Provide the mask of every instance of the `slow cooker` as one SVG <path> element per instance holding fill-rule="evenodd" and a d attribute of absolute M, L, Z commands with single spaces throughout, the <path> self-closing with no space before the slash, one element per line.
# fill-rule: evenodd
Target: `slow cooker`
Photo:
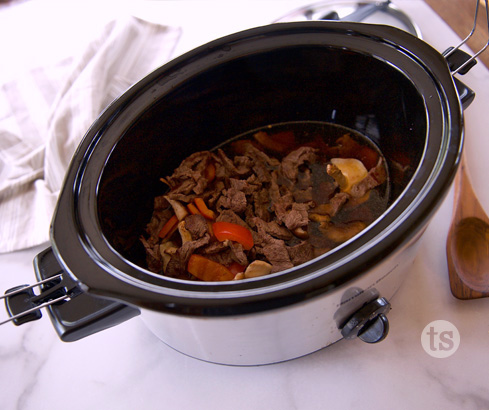
<path fill-rule="evenodd" d="M 359 338 L 371 344 L 384 340 L 389 328 L 387 317 L 392 298 L 410 270 L 422 233 L 450 187 L 459 162 L 463 141 L 463 110 L 472 100 L 475 94 L 451 73 L 470 58 L 458 49 L 447 58 L 413 35 L 389 26 L 331 21 L 311 21 L 273 24 L 239 32 L 205 44 L 173 60 L 141 80 L 110 105 L 90 127 L 72 159 L 54 215 L 51 230 L 51 247 L 35 257 L 35 268 L 42 292 L 36 296 L 30 286 L 7 290 L 6 304 L 17 325 L 40 317 L 39 308 L 46 306 L 59 336 L 63 341 L 74 341 L 138 315 L 159 339 L 182 353 L 210 362 L 235 365 L 255 365 L 279 362 L 309 354 L 342 339 Z M 336 249 L 297 267 L 264 277 L 234 282 L 192 282 L 165 277 L 146 270 L 140 236 L 151 214 L 154 197 L 163 191 L 159 178 L 170 173 L 186 157 L 196 151 L 212 149 L 232 137 L 262 126 L 289 121 L 323 121 L 347 127 L 367 135 L 380 149 L 387 160 L 391 176 L 390 205 L 383 215 L 359 234 Z"/>

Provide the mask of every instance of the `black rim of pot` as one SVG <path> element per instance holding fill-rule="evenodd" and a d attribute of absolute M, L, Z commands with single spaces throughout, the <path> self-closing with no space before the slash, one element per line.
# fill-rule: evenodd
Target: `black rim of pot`
<path fill-rule="evenodd" d="M 146 77 L 130 89 L 102 113 L 89 130 L 74 156 L 65 180 L 53 221 L 51 235 L 53 248 L 61 264 L 87 291 L 145 308 L 189 314 L 218 315 L 254 312 L 293 304 L 332 291 L 363 275 L 416 235 L 437 208 L 452 182 L 462 147 L 462 117 L 460 103 L 450 72 L 443 57 L 423 41 L 392 27 L 339 22 L 300 22 L 296 23 L 280 23 L 248 30 L 225 37 L 198 48 L 170 62 Z M 387 49 L 407 64 L 387 61 L 413 79 L 421 94 L 430 89 L 431 96 L 425 98 L 426 110 L 439 124 L 427 131 L 427 145 L 439 132 L 441 140 L 437 152 L 426 152 L 411 182 L 397 201 L 384 215 L 361 234 L 332 252 L 298 267 L 265 278 L 229 283 L 212 283 L 181 281 L 155 275 L 125 259 L 113 249 L 104 237 L 97 218 L 97 191 L 103 169 L 111 152 L 121 135 L 109 135 L 114 124 L 123 121 L 128 125 L 148 107 L 142 107 L 128 114 L 127 108 L 136 104 L 142 94 L 153 91 L 157 81 L 159 89 L 169 90 L 191 77 L 195 62 L 205 58 L 210 64 L 218 64 L 226 58 L 233 59 L 233 52 L 253 47 L 271 37 L 282 36 L 300 41 L 303 34 L 308 35 L 349 36 L 352 50 L 357 39 L 364 48 L 360 51 L 378 58 L 379 49 Z"/>

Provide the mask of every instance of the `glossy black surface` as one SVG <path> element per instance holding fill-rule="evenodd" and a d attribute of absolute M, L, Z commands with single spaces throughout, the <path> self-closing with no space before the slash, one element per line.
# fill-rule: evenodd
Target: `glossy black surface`
<path fill-rule="evenodd" d="M 389 27 L 337 22 L 304 22 L 275 24 L 235 34 L 201 47 L 167 64 L 134 86 L 104 112 L 88 132 L 73 160 L 59 201 L 52 232 L 53 249 L 63 267 L 85 290 L 143 307 L 183 314 L 206 315 L 224 315 L 254 312 L 291 304 L 326 293 L 364 274 L 411 238 L 424 226 L 448 189 L 457 166 L 462 143 L 462 116 L 459 98 L 445 60 L 434 49 L 409 34 Z M 403 163 L 404 171 L 396 174 L 393 198 L 394 204 L 382 218 L 353 241 L 328 254 L 300 267 L 261 279 L 228 283 L 200 283 L 171 280 L 152 274 L 143 268 L 142 251 L 138 239 L 151 212 L 153 198 L 162 188 L 159 177 L 167 174 L 192 152 L 211 148 L 240 133 L 272 123 L 295 120 L 331 121 L 361 131 L 377 143 L 387 158 L 392 171 L 395 163 Z M 387 235 L 386 227 L 397 226 Z"/>
<path fill-rule="evenodd" d="M 22 291 L 22 289 L 27 287 L 30 285 L 22 285 L 9 289 L 4 293 L 7 294 L 16 292 L 15 295 L 9 296 L 5 298 L 5 305 L 7 312 L 11 318 L 22 313 L 32 309 L 36 309 L 38 305 L 35 301 L 36 296 L 32 288 L 29 288 Z M 12 320 L 13 323 L 17 326 L 36 320 L 41 319 L 42 315 L 41 310 L 36 310 Z"/>
<path fill-rule="evenodd" d="M 66 295 L 70 300 L 54 304 L 47 307 L 54 327 L 60 339 L 66 342 L 75 341 L 118 324 L 139 314 L 139 310 L 112 300 L 93 296 L 81 290 L 77 284 L 63 271 L 50 248 L 48 248 L 36 256 L 34 263 L 37 280 L 41 281 L 61 274 L 62 278 L 42 286 L 40 296 L 48 300 L 59 297 L 52 292 L 58 292 L 60 296 Z"/>
<path fill-rule="evenodd" d="M 329 121 L 360 131 L 374 141 L 390 162 L 401 159 L 410 167 L 403 180 L 393 180 L 393 200 L 400 194 L 415 171 L 423 150 L 426 124 L 423 102 L 417 91 L 401 73 L 383 62 L 365 55 L 335 48 L 312 46 L 293 46 L 239 58 L 199 74 L 155 104 L 127 132 L 112 153 L 101 180 L 98 203 L 102 229 L 112 245 L 123 255 L 141 266 L 145 266 L 144 253 L 139 238 L 152 212 L 154 197 L 163 193 L 166 187 L 158 178 L 171 174 L 184 158 L 197 151 L 210 149 L 241 133 L 271 124 L 294 121 Z"/>

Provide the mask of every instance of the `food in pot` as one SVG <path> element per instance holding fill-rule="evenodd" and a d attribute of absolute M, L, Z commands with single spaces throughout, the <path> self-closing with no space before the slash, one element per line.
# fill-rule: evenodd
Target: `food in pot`
<path fill-rule="evenodd" d="M 388 201 L 388 175 L 385 159 L 370 141 L 356 132 L 336 126 L 334 134 L 329 132 L 333 126 L 321 123 L 298 122 L 279 124 L 245 134 L 211 151 L 197 152 L 184 159 L 171 175 L 160 179 L 169 189 L 164 195 L 155 198 L 152 217 L 141 240 L 146 250 L 148 269 L 156 273 L 184 280 L 219 281 L 253 278 L 285 270 L 302 264 L 333 249 L 358 234 L 385 211 Z"/>

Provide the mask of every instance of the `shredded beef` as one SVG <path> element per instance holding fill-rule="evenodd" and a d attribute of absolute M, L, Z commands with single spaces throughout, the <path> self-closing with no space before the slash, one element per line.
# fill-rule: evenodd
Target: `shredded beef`
<path fill-rule="evenodd" d="M 162 262 L 161 257 L 159 251 L 159 244 L 151 244 L 143 237 L 141 237 L 141 241 L 146 251 L 146 260 L 148 267 L 148 269 L 154 272 L 159 272 L 162 267 Z"/>
<path fill-rule="evenodd" d="M 284 241 L 273 237 L 267 232 L 268 226 L 266 222 L 256 217 L 255 222 L 257 229 L 255 237 L 255 241 L 257 245 L 257 252 L 265 256 L 272 266 L 272 272 L 276 272 L 293 267 L 293 265 L 291 261 Z"/>
<path fill-rule="evenodd" d="M 190 194 L 195 186 L 196 186 L 196 182 L 192 179 L 185 179 L 187 180 L 183 180 L 183 182 L 169 193 L 169 197 L 172 198 L 178 195 L 186 195 Z"/>
<path fill-rule="evenodd" d="M 254 211 L 255 215 L 264 220 L 268 222 L 271 218 L 270 210 L 270 199 L 269 192 L 266 188 L 259 191 L 253 192 L 253 197 Z"/>
<path fill-rule="evenodd" d="M 296 189 L 301 190 L 312 188 L 313 184 L 312 177 L 312 173 L 310 168 L 307 168 L 303 171 L 298 173 L 297 179 L 297 183 L 295 185 Z"/>
<path fill-rule="evenodd" d="M 209 163 L 212 156 L 210 152 L 206 151 L 197 152 L 184 159 L 178 168 L 177 167 L 172 175 L 164 180 L 173 189 L 174 189 L 181 185 L 182 181 L 191 179 L 195 182 L 202 178 L 204 178 L 203 173 Z"/>
<path fill-rule="evenodd" d="M 252 194 L 261 188 L 261 184 L 255 184 L 252 178 L 250 178 L 247 180 L 241 180 L 233 178 L 229 179 L 230 188 L 239 191 L 243 192 L 246 195 L 250 195 Z"/>
<path fill-rule="evenodd" d="M 272 267 L 272 272 L 278 272 L 283 270 L 288 269 L 294 266 L 290 259 L 286 246 L 284 241 L 272 238 L 272 240 L 262 248 L 262 251 L 267 260 L 271 263 Z"/>
<path fill-rule="evenodd" d="M 186 276 L 188 277 L 190 275 L 186 275 L 186 270 L 182 267 L 182 264 L 179 257 L 177 255 L 173 255 L 168 263 L 165 271 L 165 275 L 170 277 L 177 278 L 182 278 L 182 279 Z"/>
<path fill-rule="evenodd" d="M 231 254 L 231 258 L 240 265 L 247 266 L 249 262 L 245 253 L 244 252 L 243 246 L 241 244 L 230 241 L 228 241 L 228 245 L 230 249 Z"/>
<path fill-rule="evenodd" d="M 197 239 L 203 237 L 208 231 L 208 225 L 206 219 L 201 215 L 196 214 L 194 215 L 188 215 L 185 219 L 185 227 L 191 234 L 193 239 Z"/>
<path fill-rule="evenodd" d="M 253 221 L 256 227 L 256 231 L 253 231 L 253 236 L 255 245 L 261 246 L 261 247 L 267 244 L 272 239 L 271 235 L 267 232 L 267 222 L 264 221 L 260 218 L 256 217 Z"/>
<path fill-rule="evenodd" d="M 164 209 L 168 208 L 169 204 L 167 200 L 164 195 L 159 196 L 155 197 L 154 202 L 154 210 L 156 211 L 161 210 L 166 210 Z"/>
<path fill-rule="evenodd" d="M 216 158 L 218 166 L 220 165 L 216 171 L 216 175 L 221 178 L 239 177 L 248 174 L 250 171 L 250 164 L 249 160 L 245 159 L 239 159 L 237 162 L 238 167 L 225 153 L 222 149 L 218 149 Z"/>
<path fill-rule="evenodd" d="M 211 260 L 221 264 L 225 266 L 227 266 L 231 265 L 234 261 L 232 257 L 230 248 L 226 247 L 221 251 L 217 253 L 207 254 L 206 253 L 205 257 Z"/>
<path fill-rule="evenodd" d="M 307 204 L 299 203 L 293 203 L 290 211 L 285 215 L 284 222 L 285 225 L 288 229 L 293 230 L 299 227 L 307 226 L 309 221 L 308 212 L 309 207 Z"/>
<path fill-rule="evenodd" d="M 202 250 L 202 254 L 211 260 L 215 261 L 224 265 L 227 266 L 234 262 L 246 267 L 249 263 L 249 261 L 241 245 L 228 240 L 225 241 L 212 243 L 206 246 Z"/>
<path fill-rule="evenodd" d="M 252 161 L 249 157 L 245 156 L 236 156 L 233 162 L 236 168 L 238 175 L 243 176 L 249 174 L 251 171 L 252 165 Z"/>
<path fill-rule="evenodd" d="M 189 155 L 174 171 L 172 175 L 161 179 L 169 188 L 168 192 L 155 198 L 153 212 L 141 242 L 145 250 L 148 269 L 171 277 L 188 280 L 201 280 L 187 272 L 188 261 L 194 253 L 230 268 L 236 262 L 245 269 L 252 261 L 259 260 L 270 263 L 272 272 L 278 272 L 300 265 L 337 246 L 338 240 L 349 237 L 374 219 L 381 209 L 372 212 L 372 207 L 382 203 L 380 189 L 369 196 L 364 195 L 387 180 L 386 169 L 380 156 L 370 155 L 371 166 L 366 177 L 344 193 L 347 176 L 329 162 L 331 158 L 354 158 L 361 146 L 348 135 L 343 135 L 334 147 L 323 141 L 288 147 L 288 142 L 280 142 L 281 150 L 266 149 L 253 139 L 241 139 L 212 152 L 204 151 Z M 214 232 L 213 222 L 227 222 L 249 229 L 254 243 L 249 245 L 251 239 L 243 240 L 249 233 L 228 233 L 221 237 Z M 185 222 L 171 228 L 163 239 L 159 237 L 161 230 L 175 214 Z M 368 206 L 363 205 L 364 201 L 370 201 Z M 176 209 L 174 201 L 179 201 Z"/>
<path fill-rule="evenodd" d="M 245 153 L 251 157 L 255 162 L 262 162 L 268 166 L 273 167 L 277 167 L 280 165 L 280 161 L 278 159 L 268 156 L 265 152 L 258 149 L 253 145 L 253 144 L 249 143 L 245 145 Z"/>
<path fill-rule="evenodd" d="M 287 248 L 288 253 L 292 263 L 296 266 L 300 265 L 314 258 L 314 251 L 313 247 L 310 243 L 306 241 L 302 241 L 302 242 L 294 246 L 288 247 Z"/>
<path fill-rule="evenodd" d="M 313 191 L 312 186 L 305 189 L 295 189 L 292 191 L 293 195 L 295 201 L 300 203 L 309 202 L 313 200 Z"/>
<path fill-rule="evenodd" d="M 331 208 L 329 215 L 332 217 L 336 215 L 344 204 L 348 201 L 349 197 L 349 195 L 343 192 L 338 192 L 340 193 L 335 194 L 332 199 L 331 199 L 329 204 Z"/>
<path fill-rule="evenodd" d="M 158 235 L 161 229 L 168 220 L 172 217 L 173 213 L 168 207 L 169 205 L 165 198 L 161 197 L 156 198 L 154 202 L 155 206 L 152 216 L 149 222 L 146 227 L 146 231 L 149 235 L 148 241 L 151 244 L 158 242 Z"/>
<path fill-rule="evenodd" d="M 350 192 L 353 197 L 361 197 L 367 193 L 368 191 L 385 182 L 387 176 L 383 162 L 380 157 L 377 165 L 369 171 L 367 177 L 362 180 L 356 184 L 352 186 Z"/>
<path fill-rule="evenodd" d="M 274 211 L 277 219 L 281 222 L 285 222 L 290 209 L 294 203 L 294 199 L 291 193 L 287 192 L 284 196 L 280 196 L 274 201 L 272 201 L 272 208 Z"/>
<path fill-rule="evenodd" d="M 247 201 L 245 193 L 234 188 L 231 188 L 224 191 L 222 195 L 217 202 L 217 207 L 219 211 L 224 208 L 232 210 L 236 213 L 240 213 L 245 211 L 247 205 Z"/>
<path fill-rule="evenodd" d="M 265 231 L 270 235 L 275 238 L 285 240 L 290 240 L 293 238 L 293 234 L 285 227 L 281 225 L 280 225 L 274 220 L 275 221 L 266 222 L 266 224 L 264 227 Z"/>
<path fill-rule="evenodd" d="M 230 210 L 223 210 L 216 219 L 216 221 L 221 221 L 233 223 L 244 227 L 248 229 L 249 229 L 249 227 L 245 221 L 237 215 L 234 211 Z"/>
<path fill-rule="evenodd" d="M 297 178 L 300 166 L 306 162 L 311 163 L 315 163 L 317 156 L 317 149 L 307 146 L 303 146 L 293 151 L 284 158 L 281 163 L 281 170 L 284 176 L 290 180 L 294 182 Z"/>
<path fill-rule="evenodd" d="M 278 167 L 280 163 L 277 159 L 271 158 L 262 151 L 261 151 L 256 148 L 251 144 L 247 144 L 245 148 L 245 152 L 253 161 L 253 170 L 256 174 L 259 181 L 263 183 L 267 183 L 271 181 L 271 171 L 274 167 Z"/>
<path fill-rule="evenodd" d="M 223 182 L 222 181 L 218 181 L 213 184 L 213 188 L 207 191 L 205 195 L 203 195 L 203 198 L 205 198 L 209 206 L 214 207 L 222 193 L 225 188 L 225 186 Z"/>
<path fill-rule="evenodd" d="M 337 192 L 331 199 L 328 204 L 321 204 L 313 209 L 310 211 L 321 215 L 328 215 L 331 217 L 333 217 L 340 211 L 350 198 L 350 195 L 344 192 Z"/>
<path fill-rule="evenodd" d="M 213 242 L 207 245 L 203 248 L 203 254 L 205 254 L 209 255 L 218 253 L 224 250 L 229 247 L 225 241 L 221 242 L 217 241 L 218 242 Z"/>
<path fill-rule="evenodd" d="M 209 243 L 210 239 L 210 235 L 206 235 L 203 237 L 192 241 L 186 242 L 179 248 L 177 252 L 181 258 L 182 262 L 186 264 L 190 256 L 195 250 L 200 248 Z"/>

